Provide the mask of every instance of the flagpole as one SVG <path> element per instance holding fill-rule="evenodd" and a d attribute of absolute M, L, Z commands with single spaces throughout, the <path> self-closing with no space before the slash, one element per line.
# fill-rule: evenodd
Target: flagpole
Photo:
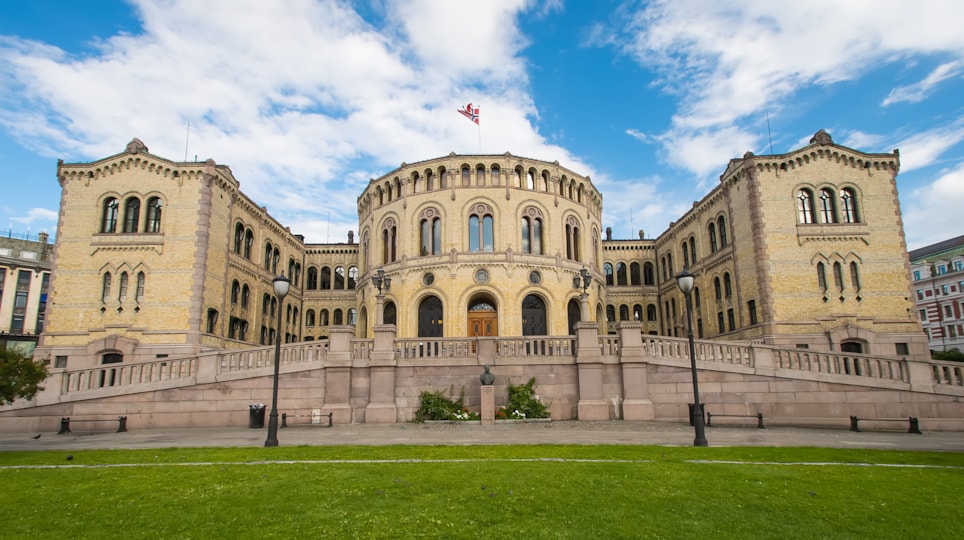
<path fill-rule="evenodd" d="M 478 132 L 479 152 L 479 154 L 482 154 L 481 132 L 481 128 L 480 124 L 477 124 Z"/>

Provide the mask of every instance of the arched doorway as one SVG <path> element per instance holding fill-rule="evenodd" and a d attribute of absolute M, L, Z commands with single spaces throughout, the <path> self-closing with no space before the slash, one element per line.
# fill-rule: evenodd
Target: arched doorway
<path fill-rule="evenodd" d="M 397 325 L 397 309 L 395 304 L 391 301 L 386 301 L 384 305 L 383 318 L 384 324 L 389 325 Z"/>
<path fill-rule="evenodd" d="M 418 337 L 443 337 L 443 308 L 441 300 L 435 296 L 428 296 L 419 303 L 418 314 Z"/>
<path fill-rule="evenodd" d="M 474 297 L 470 302 L 467 317 L 467 337 L 473 337 L 498 336 L 498 312 L 494 302 L 488 296 Z"/>
<path fill-rule="evenodd" d="M 534 336 L 547 335 L 546 314 L 546 306 L 544 301 L 538 296 L 534 294 L 530 294 L 523 299 L 522 306 L 522 328 L 524 336 Z"/>
<path fill-rule="evenodd" d="M 581 307 L 579 301 L 575 299 L 571 299 L 568 304 L 567 312 L 568 314 L 568 329 L 569 335 L 576 335 L 575 326 L 576 323 L 580 322 L 581 314 Z"/>
<path fill-rule="evenodd" d="M 841 351 L 849 353 L 862 353 L 864 352 L 862 343 L 857 341 L 848 341 L 841 343 Z"/>

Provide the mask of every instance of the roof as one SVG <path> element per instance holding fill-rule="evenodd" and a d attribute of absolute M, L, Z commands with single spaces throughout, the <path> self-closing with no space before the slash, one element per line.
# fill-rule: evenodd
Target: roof
<path fill-rule="evenodd" d="M 956 237 L 910 251 L 909 256 L 911 262 L 918 262 L 928 259 L 940 258 L 940 256 L 952 256 L 958 254 L 954 252 L 964 252 L 964 235 Z"/>

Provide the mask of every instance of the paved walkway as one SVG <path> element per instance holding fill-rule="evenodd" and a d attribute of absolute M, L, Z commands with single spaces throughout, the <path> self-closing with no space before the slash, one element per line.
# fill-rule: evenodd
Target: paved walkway
<path fill-rule="evenodd" d="M 693 445 L 694 429 L 684 424 L 656 422 L 606 421 L 556 421 L 548 423 L 514 423 L 483 426 L 476 424 L 427 424 L 405 423 L 386 425 L 365 424 L 337 425 L 333 427 L 303 426 L 280 429 L 278 437 L 281 446 L 386 445 L 578 444 L 657 445 L 675 446 Z M 34 439 L 35 434 L 0 433 L 0 451 L 192 447 L 262 447 L 267 430 L 238 427 L 173 429 L 133 430 L 125 433 L 102 432 L 94 433 L 80 431 L 63 435 L 47 432 Z M 918 435 L 901 432 L 854 432 L 844 429 L 773 427 L 763 429 L 736 427 L 714 427 L 705 429 L 710 446 L 808 446 L 838 448 L 862 448 L 964 452 L 964 432 L 928 432 Z"/>

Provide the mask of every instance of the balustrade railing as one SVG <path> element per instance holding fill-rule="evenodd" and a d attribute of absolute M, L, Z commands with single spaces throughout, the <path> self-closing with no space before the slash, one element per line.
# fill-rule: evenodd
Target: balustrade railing
<path fill-rule="evenodd" d="M 604 356 L 618 356 L 620 349 L 620 338 L 617 336 L 607 335 L 599 336 L 600 355 Z"/>
<path fill-rule="evenodd" d="M 964 365 L 958 363 L 946 361 L 932 361 L 930 365 L 935 384 L 942 385 L 964 386 Z"/>
<path fill-rule="evenodd" d="M 516 338 L 498 338 L 496 342 L 497 355 L 501 357 L 540 357 L 547 356 L 556 357 L 563 356 L 572 357 L 575 353 L 575 340 L 571 337 L 539 337 L 532 336 Z"/>
<path fill-rule="evenodd" d="M 823 352 L 806 349 L 773 349 L 776 368 L 811 372 L 894 380 L 904 382 L 909 382 L 908 371 L 906 361 L 902 359 L 891 359 L 852 353 Z"/>
<path fill-rule="evenodd" d="M 109 387 L 125 386 L 192 377 L 196 374 L 199 361 L 198 357 L 187 357 L 180 359 L 166 359 L 140 363 L 126 364 L 120 363 L 103 365 L 98 367 L 64 372 L 62 394 L 80 392 Z"/>
<path fill-rule="evenodd" d="M 434 339 L 424 338 L 422 339 L 399 339 L 395 341 L 396 357 L 401 358 L 455 358 L 476 356 L 477 340 L 468 338 L 440 338 Z"/>

